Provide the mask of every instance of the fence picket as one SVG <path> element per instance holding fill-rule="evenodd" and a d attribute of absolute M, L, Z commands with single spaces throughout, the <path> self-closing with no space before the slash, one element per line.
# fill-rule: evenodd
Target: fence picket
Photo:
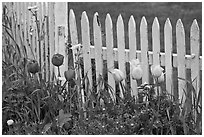
<path fill-rule="evenodd" d="M 70 10 L 69 19 L 69 25 L 70 33 L 72 47 L 74 45 L 76 45 L 78 44 L 78 36 L 76 22 L 74 11 L 72 9 Z M 78 59 L 77 55 L 78 57 L 77 52 L 79 52 L 81 49 L 80 45 L 76 50 L 75 47 L 72 51 L 74 66 L 78 70 L 79 70 L 80 77 L 81 77 L 81 73 L 82 73 L 80 68 L 77 68 L 78 66 L 77 65 L 75 62 L 77 62 L 77 57 Z M 75 74 L 75 78 L 77 78 L 77 76 L 78 72 Z"/>
<path fill-rule="evenodd" d="M 114 47 L 113 40 L 113 31 L 112 20 L 110 14 L 107 14 L 106 17 L 105 23 L 106 31 L 105 29 L 106 33 L 106 42 L 107 52 L 107 56 L 109 59 L 107 61 L 107 65 L 108 71 L 110 71 L 114 68 L 114 64 L 113 51 L 113 45 Z M 115 88 L 115 84 L 112 74 L 109 72 L 108 73 L 108 83 L 113 89 L 112 94 L 113 92 L 113 99 L 116 100 L 115 94 L 116 96 Z"/>
<path fill-rule="evenodd" d="M 129 40 L 129 47 L 130 53 L 129 51 L 130 60 L 135 59 L 136 59 L 136 46 L 137 48 L 136 41 L 136 26 L 135 21 L 133 16 L 131 14 L 131 16 L 128 23 Z M 131 95 L 137 97 L 138 92 L 137 87 L 137 81 L 132 79 L 131 73 L 132 75 L 132 69 L 130 69 L 130 75 L 131 91 Z"/>
<path fill-rule="evenodd" d="M 94 41 L 95 54 L 95 58 L 96 74 L 96 81 L 97 83 L 100 77 L 100 75 L 103 76 L 102 71 L 103 71 L 103 67 L 102 52 L 102 41 L 101 28 L 101 24 L 100 22 L 98 13 L 96 12 L 94 15 L 93 21 L 93 25 Z M 98 92 L 99 88 L 97 85 L 97 90 Z"/>
<path fill-rule="evenodd" d="M 155 17 L 153 22 L 152 29 L 152 40 L 153 44 L 152 42 L 153 50 L 153 65 L 160 65 L 160 29 L 159 22 L 157 18 L 158 17 Z"/>
<path fill-rule="evenodd" d="M 181 19 L 179 19 L 176 24 L 176 39 L 177 47 L 177 51 L 178 57 L 177 55 L 178 69 L 178 77 L 181 78 L 186 79 L 186 75 L 185 62 L 185 56 L 186 52 L 185 45 L 185 36 L 184 27 L 182 22 Z M 186 97 L 185 96 L 184 90 L 186 93 L 187 89 L 186 91 L 185 81 L 180 79 L 178 79 L 178 94 L 179 94 L 178 96 L 180 101 L 185 101 Z"/>
<path fill-rule="evenodd" d="M 54 77 L 54 69 L 55 69 L 53 65 L 52 64 L 51 59 L 52 57 L 55 53 L 55 45 L 54 47 L 55 41 L 54 36 L 54 32 L 53 30 L 55 29 L 55 25 L 54 10 L 54 3 L 50 3 L 52 2 L 48 3 L 48 11 L 49 17 L 48 15 L 49 19 L 48 17 L 49 27 L 49 49 L 50 53 L 49 51 L 50 54 L 47 56 L 49 56 L 50 66 L 50 76 L 49 76 L 51 81 L 53 81 Z"/>
<path fill-rule="evenodd" d="M 126 67 L 125 60 L 125 43 L 124 30 L 124 26 L 123 19 L 121 15 L 121 13 L 118 17 L 117 22 L 117 37 L 118 53 L 118 62 L 119 68 L 124 74 L 126 78 L 126 69 L 125 65 Z M 122 90 L 121 89 L 120 96 L 121 97 L 123 98 Z M 124 80 L 123 83 L 124 84 L 125 84 Z"/>
<path fill-rule="evenodd" d="M 171 94 L 172 95 L 173 95 L 173 91 L 174 87 L 173 82 L 173 75 L 172 71 L 173 73 L 172 62 L 172 40 L 173 42 L 172 35 L 172 28 L 171 23 L 169 19 L 168 17 L 165 23 L 164 30 L 164 34 L 165 50 L 165 69 L 166 75 L 165 73 L 166 79 L 166 88 L 167 92 Z"/>
<path fill-rule="evenodd" d="M 64 74 L 65 70 L 66 71 L 68 67 L 68 57 L 66 53 L 66 49 L 65 40 L 66 36 L 65 34 L 65 30 L 67 30 L 67 16 L 68 18 L 67 11 L 67 4 L 66 2 L 63 2 L 59 3 L 55 3 L 55 33 L 56 31 L 55 36 L 55 46 L 57 46 L 56 49 L 57 53 L 62 54 L 64 57 L 64 62 L 62 66 L 60 66 L 60 74 Z"/>
<path fill-rule="evenodd" d="M 85 10 L 82 14 L 81 25 L 82 37 L 83 53 L 84 70 L 84 74 L 85 76 L 87 72 L 87 74 L 90 86 L 92 85 L 92 73 L 91 64 L 90 49 L 90 34 L 89 21 L 86 13 Z M 89 91 L 89 87 L 86 86 L 85 88 L 86 91 Z M 87 86 L 87 84 L 88 81 L 87 80 L 85 82 Z M 88 94 L 90 94 L 89 92 Z"/>
<path fill-rule="evenodd" d="M 143 83 L 149 83 L 149 65 L 148 61 L 149 63 L 148 58 L 148 37 L 147 22 L 144 16 L 143 16 L 141 21 L 140 28 L 140 40 L 141 44 L 140 42 L 141 46 L 141 63 L 143 70 L 142 84 Z"/>
<path fill-rule="evenodd" d="M 200 89 L 200 75 L 201 77 L 200 72 L 199 62 L 200 50 L 200 46 L 199 27 L 197 23 L 197 20 L 195 19 L 192 24 L 190 32 L 190 38 L 191 54 L 192 58 L 191 67 L 191 78 L 192 82 L 194 79 L 193 85 L 195 89 L 197 94 L 196 96 L 198 97 L 198 93 Z"/>

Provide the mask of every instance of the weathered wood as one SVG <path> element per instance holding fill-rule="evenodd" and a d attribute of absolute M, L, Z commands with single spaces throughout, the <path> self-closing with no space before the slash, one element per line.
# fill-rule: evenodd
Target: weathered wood
<path fill-rule="evenodd" d="M 93 23 L 93 28 L 94 38 L 95 54 L 95 58 L 96 74 L 96 80 L 97 84 L 100 77 L 101 76 L 103 76 L 102 71 L 103 73 L 103 67 L 102 52 L 102 40 L 101 29 L 101 25 L 98 13 L 97 12 L 94 14 Z M 98 92 L 99 88 L 97 85 L 97 90 Z"/>
<path fill-rule="evenodd" d="M 82 14 L 81 25 L 82 31 L 81 29 L 82 33 L 81 32 L 82 36 L 82 40 L 83 50 L 83 54 L 84 70 L 84 76 L 88 75 L 87 76 L 88 80 L 86 78 L 85 82 L 87 86 L 89 81 L 89 87 L 86 86 L 85 89 L 87 91 L 89 91 L 89 89 L 92 85 L 92 69 L 91 65 L 90 50 L 90 34 L 89 21 L 86 13 L 85 10 Z M 83 95 L 82 98 L 83 100 Z M 90 94 L 89 92 L 88 94 Z"/>
<path fill-rule="evenodd" d="M 177 22 L 176 27 L 176 38 L 177 48 L 177 52 L 178 56 L 177 54 L 178 70 L 178 77 L 184 79 L 186 79 L 186 74 L 185 57 L 186 52 L 185 45 L 185 34 L 183 24 L 180 18 Z M 181 104 L 184 100 L 185 102 L 186 97 L 185 93 L 187 90 L 186 88 L 186 84 L 184 80 L 178 79 L 178 97 L 181 102 L 182 100 Z"/>
<path fill-rule="evenodd" d="M 117 22 L 117 38 L 118 52 L 119 50 L 118 55 L 118 62 L 119 68 L 124 74 L 126 78 L 126 71 L 125 56 L 125 44 L 124 29 L 124 25 L 121 13 L 118 17 Z M 121 88 L 123 87 L 120 87 L 120 97 L 122 97 L 123 99 L 124 96 Z M 125 80 L 124 82 L 123 80 L 121 85 L 125 85 Z"/>
<path fill-rule="evenodd" d="M 142 84 L 143 83 L 149 83 L 149 70 L 148 55 L 148 37 L 147 22 L 145 18 L 146 17 L 142 17 L 141 23 L 140 26 L 140 34 L 141 50 L 141 63 L 143 70 Z"/>
<path fill-rule="evenodd" d="M 130 53 L 129 51 L 130 60 L 135 59 L 136 59 L 136 46 L 137 48 L 136 41 L 136 26 L 135 21 L 133 16 L 131 16 L 128 23 L 129 40 L 129 49 Z M 132 75 L 132 69 L 130 69 L 130 74 L 131 90 L 131 95 L 137 97 L 138 92 L 137 87 L 137 81 L 132 79 L 131 73 Z"/>
<path fill-rule="evenodd" d="M 113 50 L 113 45 L 114 47 L 113 40 L 113 29 L 112 20 L 110 14 L 107 14 L 106 17 L 105 23 L 106 31 L 105 29 L 106 33 L 106 42 L 107 54 L 107 58 L 110 58 L 107 61 L 107 67 L 108 69 L 106 70 L 110 71 L 108 73 L 108 83 L 112 88 L 114 90 L 112 90 L 114 102 L 116 99 L 116 95 L 115 97 L 116 93 L 115 88 L 115 84 L 112 74 L 110 72 L 113 68 L 114 70 L 114 65 Z"/>
<path fill-rule="evenodd" d="M 173 56 L 172 55 L 172 40 L 173 42 L 172 35 L 172 28 L 171 23 L 169 19 L 170 18 L 168 18 L 165 23 L 164 30 L 164 36 L 165 52 L 165 69 L 166 75 L 165 73 L 166 77 L 166 88 L 167 92 L 173 95 L 173 91 L 174 87 L 173 82 L 173 70 L 172 65 L 173 67 L 172 60 Z"/>
<path fill-rule="evenodd" d="M 201 86 L 200 78 L 201 74 L 200 73 L 200 68 L 199 64 L 200 65 L 199 61 L 200 51 L 200 32 L 199 27 L 197 23 L 197 20 L 195 19 L 192 24 L 190 32 L 190 39 L 191 55 L 192 58 L 191 63 L 191 79 L 193 82 L 193 86 L 196 91 L 197 96 L 198 98 L 198 93 L 201 87 L 200 84 Z"/>

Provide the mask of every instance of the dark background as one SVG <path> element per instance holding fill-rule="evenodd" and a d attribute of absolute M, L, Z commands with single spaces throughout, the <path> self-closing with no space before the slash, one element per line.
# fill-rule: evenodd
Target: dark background
<path fill-rule="evenodd" d="M 176 53 L 176 48 L 175 44 L 176 44 L 175 34 L 176 23 L 178 19 L 182 20 L 185 29 L 186 39 L 186 51 L 188 55 L 190 52 L 190 38 L 189 40 L 190 34 L 190 28 L 192 23 L 194 19 L 197 19 L 198 24 L 200 28 L 200 34 L 202 29 L 202 2 L 71 2 L 67 4 L 69 9 L 73 9 L 76 17 L 77 23 L 79 42 L 81 42 L 81 26 L 80 22 L 82 11 L 86 11 L 88 16 L 91 30 L 90 29 L 91 39 L 91 43 L 93 43 L 93 32 L 92 28 L 93 16 L 95 12 L 98 12 L 102 26 L 103 33 L 105 33 L 105 21 L 106 15 L 108 12 L 111 16 L 113 23 L 114 42 L 114 46 L 117 47 L 116 32 L 116 22 L 120 13 L 123 17 L 125 28 L 125 34 L 126 48 L 128 48 L 128 22 L 131 15 L 133 15 L 136 22 L 137 44 L 140 50 L 140 43 L 139 30 L 140 22 L 143 16 L 145 16 L 148 24 L 148 31 L 149 49 L 152 50 L 152 39 L 151 41 L 152 33 L 151 35 L 152 28 L 152 24 L 155 17 L 157 17 L 159 21 L 160 25 L 160 29 L 161 35 L 160 34 L 161 44 L 161 51 L 164 52 L 164 34 L 163 32 L 165 20 L 169 17 L 172 25 L 173 35 L 173 52 Z"/>

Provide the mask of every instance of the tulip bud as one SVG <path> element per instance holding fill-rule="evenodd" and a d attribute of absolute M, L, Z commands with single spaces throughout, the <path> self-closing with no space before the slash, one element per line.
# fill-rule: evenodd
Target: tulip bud
<path fill-rule="evenodd" d="M 153 66 L 152 64 L 151 69 L 151 71 L 152 75 L 156 78 L 160 77 L 164 69 L 161 67 L 160 66 L 160 65 Z"/>
<path fill-rule="evenodd" d="M 28 72 L 32 73 L 33 74 L 37 73 L 40 69 L 37 61 L 35 60 L 33 60 L 29 62 L 27 66 Z"/>
<path fill-rule="evenodd" d="M 70 69 L 66 71 L 65 70 L 64 75 L 65 77 L 67 81 L 68 81 L 74 78 L 75 76 L 75 71 L 72 69 Z"/>
<path fill-rule="evenodd" d="M 118 69 L 114 69 L 112 72 L 113 77 L 116 82 L 117 83 L 118 83 L 125 79 L 124 73 L 120 70 Z"/>
<path fill-rule="evenodd" d="M 143 72 L 141 66 L 140 65 L 138 66 L 133 68 L 132 73 L 132 79 L 137 80 L 141 79 L 143 74 Z"/>
<path fill-rule="evenodd" d="M 58 53 L 56 54 L 54 54 L 52 58 L 52 63 L 53 65 L 58 67 L 62 65 L 64 60 L 64 56 Z"/>
<path fill-rule="evenodd" d="M 160 77 L 158 77 L 158 83 L 160 83 L 164 82 L 164 74 L 163 71 Z"/>
<path fill-rule="evenodd" d="M 11 119 L 7 121 L 8 126 L 12 125 L 12 124 L 15 122 Z"/>

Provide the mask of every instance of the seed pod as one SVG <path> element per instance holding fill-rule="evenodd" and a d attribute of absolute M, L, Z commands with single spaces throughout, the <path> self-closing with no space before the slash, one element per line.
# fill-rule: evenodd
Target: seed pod
<path fill-rule="evenodd" d="M 118 69 L 114 69 L 112 72 L 113 77 L 116 82 L 117 83 L 118 83 L 125 79 L 124 73 L 120 70 Z"/>
<path fill-rule="evenodd" d="M 141 79 L 143 74 L 142 68 L 139 66 L 141 65 L 138 66 L 133 68 L 132 73 L 132 79 L 137 80 Z"/>
<path fill-rule="evenodd" d="M 153 66 L 152 64 L 151 69 L 151 71 L 152 75 L 156 78 L 160 77 L 164 69 L 161 67 L 160 66 L 160 65 Z"/>
<path fill-rule="evenodd" d="M 33 60 L 29 62 L 27 66 L 28 72 L 32 73 L 33 74 L 37 73 L 38 71 L 39 73 L 40 68 L 37 61 L 35 60 Z"/>
<path fill-rule="evenodd" d="M 70 69 L 66 71 L 65 70 L 64 75 L 65 77 L 67 81 L 68 81 L 74 78 L 75 76 L 75 71 L 72 69 Z"/>
<path fill-rule="evenodd" d="M 58 53 L 56 54 L 54 54 L 52 58 L 52 63 L 53 65 L 58 67 L 62 65 L 64 60 L 64 56 Z"/>

